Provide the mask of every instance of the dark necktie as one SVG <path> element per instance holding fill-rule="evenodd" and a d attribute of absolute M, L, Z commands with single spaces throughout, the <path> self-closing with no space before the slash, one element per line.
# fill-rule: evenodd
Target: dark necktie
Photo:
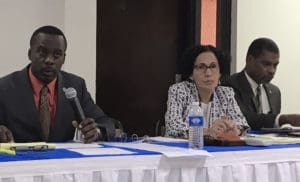
<path fill-rule="evenodd" d="M 48 88 L 49 87 L 45 86 L 41 89 L 40 96 L 40 101 L 39 110 L 41 126 L 45 139 L 45 141 L 47 141 L 49 136 L 49 132 L 51 120 L 49 108 L 48 103 L 48 99 L 47 94 L 48 92 Z"/>
<path fill-rule="evenodd" d="M 256 89 L 256 94 L 257 108 L 258 113 L 262 113 L 261 97 L 261 85 L 258 85 Z"/>

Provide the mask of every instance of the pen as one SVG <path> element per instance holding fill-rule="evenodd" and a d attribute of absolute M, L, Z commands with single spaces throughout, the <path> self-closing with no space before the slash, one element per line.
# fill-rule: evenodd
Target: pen
<path fill-rule="evenodd" d="M 14 150 L 4 148 L 0 148 L 0 153 L 2 153 L 12 155 L 16 155 L 16 151 Z"/>
<path fill-rule="evenodd" d="M 261 139 L 274 140 L 274 136 L 269 135 L 265 135 L 251 134 L 249 134 L 249 133 L 245 135 L 245 137 L 254 138 Z"/>

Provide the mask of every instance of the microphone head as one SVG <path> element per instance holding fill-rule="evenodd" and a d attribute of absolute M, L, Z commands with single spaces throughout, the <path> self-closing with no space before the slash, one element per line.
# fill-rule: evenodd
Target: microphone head
<path fill-rule="evenodd" d="M 77 97 L 77 92 L 74 88 L 70 87 L 71 88 L 63 88 L 63 90 L 65 93 L 66 98 L 69 99 L 73 99 Z"/>

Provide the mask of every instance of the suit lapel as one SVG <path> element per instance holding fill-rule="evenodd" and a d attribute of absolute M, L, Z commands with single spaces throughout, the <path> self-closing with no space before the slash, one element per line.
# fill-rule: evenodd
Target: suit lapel
<path fill-rule="evenodd" d="M 72 126 L 72 120 L 75 120 L 74 113 L 73 109 L 69 100 L 65 97 L 65 93 L 63 92 L 63 88 L 65 87 L 67 88 L 71 86 L 64 78 L 62 73 L 60 72 L 59 71 L 58 76 L 56 88 L 57 94 L 57 102 L 55 119 L 52 128 L 49 139 L 56 141 L 56 138 L 69 138 L 68 136 L 73 134 L 75 129 Z M 55 137 L 54 135 L 55 132 Z"/>
<path fill-rule="evenodd" d="M 57 97 L 56 108 L 56 112 L 54 122 L 52 127 L 52 131 L 58 132 L 62 126 L 63 123 L 61 123 L 62 121 L 62 117 L 64 110 L 65 112 L 64 107 L 65 109 L 64 103 L 66 103 L 66 99 L 62 87 L 63 89 L 64 81 L 60 72 L 59 71 L 56 87 Z"/>
<path fill-rule="evenodd" d="M 41 139 L 43 138 L 43 134 L 41 129 L 41 125 L 39 119 L 39 113 L 34 102 L 33 91 L 29 76 L 28 74 L 28 70 L 29 66 L 26 67 L 26 68 L 22 70 L 21 74 L 19 79 L 15 79 L 20 82 L 16 84 L 17 85 L 16 91 L 19 93 L 14 95 L 18 96 L 19 94 L 20 98 L 17 98 L 18 102 L 22 100 L 22 105 L 16 104 L 16 107 L 20 107 L 20 111 L 24 111 L 28 117 L 28 121 L 26 121 L 30 127 L 35 129 L 33 130 L 39 132 L 39 135 Z M 22 90 L 22 92 L 19 91 Z"/>
<path fill-rule="evenodd" d="M 224 115 L 223 111 L 221 110 L 223 109 L 220 101 L 216 90 L 215 90 L 213 94 L 213 102 L 212 100 L 209 116 L 209 125 L 207 126 L 211 127 L 213 121 L 220 117 L 220 116 Z M 219 87 L 215 88 L 218 89 L 218 88 Z"/>
<path fill-rule="evenodd" d="M 258 103 L 257 103 L 252 89 L 245 75 L 244 71 L 243 71 L 239 73 L 238 74 L 238 79 L 240 88 L 242 93 L 243 101 L 246 101 L 251 100 L 251 102 L 247 104 L 249 105 L 252 105 L 253 110 L 258 111 Z"/>
<path fill-rule="evenodd" d="M 270 90 L 269 84 L 264 84 L 264 89 L 265 89 L 269 104 L 271 111 L 270 111 L 272 114 L 275 109 L 276 111 L 275 104 L 273 103 L 274 101 L 273 95 L 274 96 L 271 89 Z"/>

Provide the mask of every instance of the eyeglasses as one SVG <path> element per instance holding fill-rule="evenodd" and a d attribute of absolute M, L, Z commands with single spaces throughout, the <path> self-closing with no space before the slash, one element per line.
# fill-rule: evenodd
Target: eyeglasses
<path fill-rule="evenodd" d="M 194 65 L 194 69 L 197 70 L 198 70 L 202 73 L 206 73 L 207 69 L 209 69 L 213 72 L 216 72 L 218 69 L 218 65 L 214 63 L 213 63 L 209 65 L 207 65 L 203 63 L 202 63 L 198 65 Z"/>

